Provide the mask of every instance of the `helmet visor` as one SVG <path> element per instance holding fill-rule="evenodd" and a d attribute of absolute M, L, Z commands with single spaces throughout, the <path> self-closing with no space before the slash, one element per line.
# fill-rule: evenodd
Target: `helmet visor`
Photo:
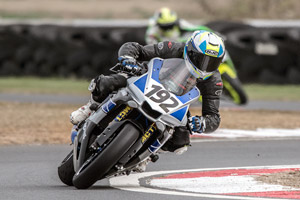
<path fill-rule="evenodd" d="M 158 25 L 161 29 L 165 30 L 169 30 L 173 29 L 173 27 L 177 24 L 175 23 L 166 23 L 164 24 L 158 23 Z"/>
<path fill-rule="evenodd" d="M 187 47 L 187 55 L 192 64 L 200 71 L 203 72 L 213 72 L 217 70 L 222 61 L 223 57 L 215 57 L 209 56 L 197 51 L 193 46 L 193 45 L 190 41 Z"/>

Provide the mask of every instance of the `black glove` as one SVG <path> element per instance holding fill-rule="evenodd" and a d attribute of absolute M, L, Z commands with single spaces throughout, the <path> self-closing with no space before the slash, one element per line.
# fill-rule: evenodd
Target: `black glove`
<path fill-rule="evenodd" d="M 205 129 L 205 121 L 203 117 L 201 116 L 192 116 L 188 119 L 189 121 L 189 126 L 192 131 L 198 133 L 203 133 L 203 132 Z"/>
<path fill-rule="evenodd" d="M 119 74 L 113 74 L 108 76 L 102 75 L 100 75 L 93 79 L 92 79 L 88 89 L 92 94 L 93 99 L 98 102 L 102 102 L 110 93 L 119 89 L 123 87 L 126 87 L 127 83 L 127 79 L 123 76 Z"/>
<path fill-rule="evenodd" d="M 131 72 L 135 74 L 140 74 L 142 69 L 143 68 L 139 67 L 137 62 L 136 59 L 130 56 L 120 56 L 118 59 L 120 63 L 124 68 L 124 70 Z"/>

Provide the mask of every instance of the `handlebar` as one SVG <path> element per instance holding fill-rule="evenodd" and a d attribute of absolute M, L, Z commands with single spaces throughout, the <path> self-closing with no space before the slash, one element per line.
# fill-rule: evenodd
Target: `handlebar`
<path fill-rule="evenodd" d="M 141 75 L 147 71 L 147 65 L 145 65 L 141 63 L 137 63 L 137 67 L 132 67 L 128 65 L 124 66 L 119 63 L 116 64 L 116 65 L 111 68 L 110 67 L 110 71 L 114 72 L 115 73 L 123 73 L 127 74 L 131 76 L 137 76 Z"/>

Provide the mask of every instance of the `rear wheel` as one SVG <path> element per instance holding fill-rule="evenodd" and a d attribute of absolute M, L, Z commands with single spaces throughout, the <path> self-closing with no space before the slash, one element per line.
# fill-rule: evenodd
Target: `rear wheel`
<path fill-rule="evenodd" d="M 62 162 L 58 168 L 58 175 L 61 181 L 65 184 L 69 186 L 73 186 L 73 184 L 72 180 L 75 173 L 74 169 L 73 160 L 73 151 L 71 151 Z"/>
<path fill-rule="evenodd" d="M 73 181 L 74 186 L 79 189 L 84 189 L 88 188 L 94 184 L 98 180 L 102 178 L 118 161 L 129 149 L 135 142 L 139 136 L 139 131 L 134 125 L 130 124 L 126 124 L 116 137 L 112 140 L 104 150 L 98 154 L 93 155 L 85 162 L 74 176 Z"/>
<path fill-rule="evenodd" d="M 226 72 L 222 74 L 222 79 L 224 87 L 225 88 L 223 88 L 225 96 L 229 96 L 230 99 L 236 104 L 240 105 L 244 105 L 248 102 L 248 98 L 238 78 L 231 78 Z"/>

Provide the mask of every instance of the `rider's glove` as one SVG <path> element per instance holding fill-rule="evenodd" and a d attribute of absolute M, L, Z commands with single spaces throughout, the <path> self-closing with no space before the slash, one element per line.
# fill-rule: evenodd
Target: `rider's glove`
<path fill-rule="evenodd" d="M 189 126 L 192 131 L 198 133 L 203 133 L 203 132 L 205 129 L 205 119 L 201 116 L 202 117 L 198 116 L 191 116 L 189 119 Z"/>
<path fill-rule="evenodd" d="M 136 59 L 130 56 L 120 56 L 118 59 L 120 63 L 126 70 L 135 72 L 139 67 L 138 67 Z"/>
<path fill-rule="evenodd" d="M 143 73 L 143 68 L 139 66 L 135 58 L 134 58 L 130 56 L 120 56 L 118 59 L 121 65 L 123 66 L 124 70 L 132 73 L 136 75 L 139 75 Z"/>

